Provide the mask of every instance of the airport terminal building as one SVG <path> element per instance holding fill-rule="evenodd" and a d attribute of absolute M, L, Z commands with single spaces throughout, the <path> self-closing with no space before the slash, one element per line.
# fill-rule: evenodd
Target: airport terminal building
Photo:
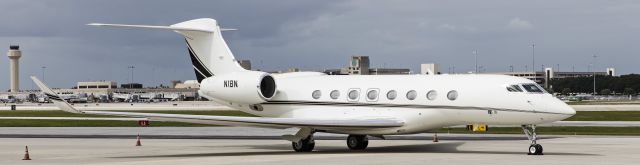
<path fill-rule="evenodd" d="M 606 71 L 594 72 L 562 72 L 556 71 L 552 68 L 545 68 L 545 71 L 539 71 L 533 72 L 529 71 L 525 72 L 504 72 L 484 73 L 481 74 L 498 74 L 507 75 L 526 78 L 534 81 L 539 84 L 543 85 L 548 88 L 548 82 L 553 79 L 573 78 L 576 77 L 591 77 L 595 75 L 600 76 L 617 76 L 615 72 L 615 68 L 607 68 Z"/>
<path fill-rule="evenodd" d="M 349 61 L 348 66 L 344 68 L 332 69 L 327 69 L 323 72 L 329 75 L 402 75 L 411 74 L 410 69 L 400 68 L 370 68 L 370 63 L 369 56 L 352 56 Z"/>

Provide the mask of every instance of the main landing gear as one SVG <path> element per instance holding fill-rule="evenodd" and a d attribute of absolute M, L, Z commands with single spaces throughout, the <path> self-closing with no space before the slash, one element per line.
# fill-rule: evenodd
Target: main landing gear
<path fill-rule="evenodd" d="M 283 138 L 287 140 L 292 141 L 292 148 L 297 152 L 309 152 L 313 150 L 315 146 L 315 142 L 313 136 L 316 130 L 309 128 L 302 128 L 294 135 L 283 135 Z M 349 149 L 354 150 L 363 150 L 367 148 L 368 144 L 368 140 L 367 135 L 349 135 L 346 142 Z"/>
<path fill-rule="evenodd" d="M 315 146 L 315 142 L 313 138 L 313 135 L 311 135 L 304 139 L 300 139 L 300 140 L 296 142 L 292 142 L 292 148 L 297 152 L 309 152 L 313 150 Z"/>
<path fill-rule="evenodd" d="M 354 150 L 363 150 L 367 148 L 368 144 L 368 139 L 366 135 L 349 135 L 347 139 L 347 145 L 349 149 Z"/>
<path fill-rule="evenodd" d="M 366 135 L 349 135 L 346 142 L 349 149 L 354 150 L 363 150 L 367 148 L 368 144 L 368 139 Z M 292 148 L 297 152 L 309 152 L 313 150 L 315 146 L 315 142 L 312 134 L 305 138 L 301 139 L 296 142 L 292 142 Z"/>
<path fill-rule="evenodd" d="M 315 146 L 315 142 L 313 136 L 315 132 L 315 130 L 311 128 L 302 128 L 294 135 L 284 135 L 283 137 L 288 140 L 292 141 L 292 148 L 297 152 L 309 152 L 313 150 Z"/>
<path fill-rule="evenodd" d="M 542 145 L 538 144 L 537 145 L 536 139 L 537 141 L 537 136 L 535 132 L 535 125 L 523 125 L 521 126 L 524 132 L 527 137 L 531 142 L 531 144 L 529 148 L 528 155 L 543 155 L 543 149 Z"/>

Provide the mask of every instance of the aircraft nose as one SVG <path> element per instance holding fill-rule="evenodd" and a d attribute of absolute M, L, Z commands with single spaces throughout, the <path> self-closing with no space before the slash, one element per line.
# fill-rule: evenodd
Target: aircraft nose
<path fill-rule="evenodd" d="M 571 106 L 570 106 L 565 103 L 562 104 L 564 104 L 564 108 L 562 108 L 562 112 L 568 114 L 570 114 L 572 116 L 576 114 L 575 108 L 574 110 Z"/>
<path fill-rule="evenodd" d="M 560 113 L 565 115 L 569 115 L 568 117 L 575 115 L 576 113 L 575 109 L 574 109 L 570 106 L 564 102 L 558 99 L 555 99 L 555 105 L 557 113 Z"/>

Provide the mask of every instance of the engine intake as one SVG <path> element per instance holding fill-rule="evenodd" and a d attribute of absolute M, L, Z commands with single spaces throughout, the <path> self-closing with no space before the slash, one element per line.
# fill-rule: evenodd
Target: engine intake
<path fill-rule="evenodd" d="M 275 81 L 273 77 L 269 75 L 265 75 L 260 82 L 260 87 L 259 85 L 260 91 L 262 96 L 268 99 L 270 99 L 275 95 L 276 91 L 276 85 Z"/>

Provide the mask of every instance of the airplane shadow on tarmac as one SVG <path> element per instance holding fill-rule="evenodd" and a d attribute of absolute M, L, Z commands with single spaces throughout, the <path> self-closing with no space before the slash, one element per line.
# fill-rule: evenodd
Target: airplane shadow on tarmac
<path fill-rule="evenodd" d="M 350 151 L 346 146 L 342 147 L 332 146 L 317 147 L 314 151 L 306 153 L 301 153 L 293 151 L 290 146 L 281 144 L 267 145 L 247 145 L 245 146 L 254 149 L 270 150 L 268 151 L 258 151 L 238 152 L 216 153 L 177 154 L 168 155 L 143 155 L 137 156 L 111 157 L 112 158 L 145 158 L 168 157 L 197 157 L 220 156 L 248 156 L 271 155 L 287 155 L 310 154 L 334 154 L 343 153 L 347 154 L 352 153 L 370 154 L 391 153 L 449 153 L 472 154 L 501 154 L 522 155 L 526 154 L 526 150 L 521 152 L 503 151 L 466 151 L 457 149 L 459 146 L 464 144 L 464 142 L 450 142 L 448 143 L 434 143 L 426 144 L 406 145 L 370 147 L 362 151 Z M 602 156 L 595 154 L 573 153 L 545 152 L 545 155 L 557 155 L 580 156 Z"/>

